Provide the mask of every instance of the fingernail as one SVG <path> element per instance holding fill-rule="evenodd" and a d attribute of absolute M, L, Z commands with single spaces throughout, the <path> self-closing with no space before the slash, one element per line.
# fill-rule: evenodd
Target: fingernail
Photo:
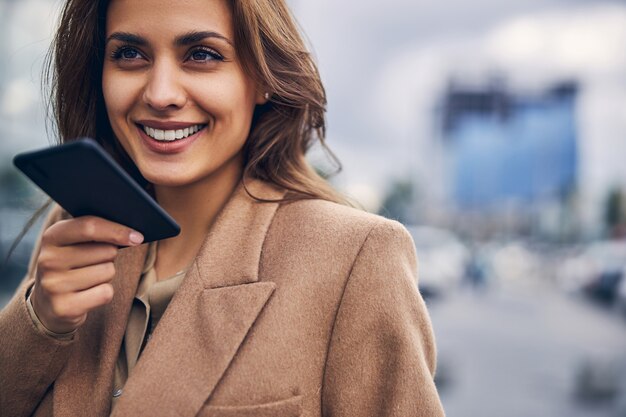
<path fill-rule="evenodd" d="M 133 244 L 139 244 L 143 242 L 144 238 L 142 234 L 136 231 L 131 231 L 129 236 L 130 240 Z"/>

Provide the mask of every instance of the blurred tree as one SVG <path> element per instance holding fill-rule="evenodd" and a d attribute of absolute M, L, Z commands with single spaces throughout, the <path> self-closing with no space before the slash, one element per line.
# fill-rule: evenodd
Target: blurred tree
<path fill-rule="evenodd" d="M 399 221 L 405 224 L 414 224 L 417 220 L 417 214 L 415 202 L 417 193 L 414 183 L 409 179 L 400 179 L 392 182 L 383 201 L 379 214 Z"/>
<path fill-rule="evenodd" d="M 623 190 L 618 187 L 611 189 L 606 200 L 604 215 L 604 224 L 607 232 L 610 237 L 622 237 L 626 235 L 626 197 Z"/>

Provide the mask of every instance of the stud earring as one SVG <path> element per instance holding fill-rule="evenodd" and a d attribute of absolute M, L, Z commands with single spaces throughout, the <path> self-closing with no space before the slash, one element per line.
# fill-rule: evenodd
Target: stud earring
<path fill-rule="evenodd" d="M 264 98 L 265 100 L 269 100 L 270 95 L 269 92 L 265 92 L 264 94 Z"/>

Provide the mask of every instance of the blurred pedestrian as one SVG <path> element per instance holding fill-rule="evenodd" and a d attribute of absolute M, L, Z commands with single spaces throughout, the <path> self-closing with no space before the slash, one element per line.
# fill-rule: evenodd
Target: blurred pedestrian
<path fill-rule="evenodd" d="M 23 284 L 0 315 L 1 414 L 9 416 L 174 416 L 438 416 L 444 414 L 434 385 L 435 349 L 430 321 L 415 284 L 416 264 L 413 244 L 406 230 L 398 223 L 351 208 L 308 164 L 304 154 L 316 140 L 325 141 L 325 94 L 320 78 L 283 0 L 187 0 L 174 3 L 163 0 L 66 1 L 52 53 L 52 101 L 61 142 L 84 136 L 95 137 L 131 174 L 140 174 L 145 186 L 182 227 L 179 237 L 142 245 L 142 235 L 122 225 L 93 216 L 71 218 L 57 206 L 49 215 Z"/>
<path fill-rule="evenodd" d="M 469 260 L 467 262 L 465 270 L 464 280 L 473 290 L 484 290 L 486 287 L 486 271 L 485 262 L 483 256 L 478 249 L 472 248 Z"/>

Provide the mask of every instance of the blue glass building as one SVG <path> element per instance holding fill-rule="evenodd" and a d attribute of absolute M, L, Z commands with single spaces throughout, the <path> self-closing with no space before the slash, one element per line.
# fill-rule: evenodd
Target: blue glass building
<path fill-rule="evenodd" d="M 557 85 L 542 94 L 525 97 L 509 93 L 497 83 L 481 91 L 451 87 L 446 95 L 443 108 L 443 128 L 445 144 L 450 162 L 451 188 L 450 192 L 453 203 L 460 209 L 487 209 L 496 208 L 503 203 L 530 204 L 545 201 L 563 200 L 576 187 L 577 173 L 577 139 L 575 109 L 577 86 L 573 81 Z"/>

